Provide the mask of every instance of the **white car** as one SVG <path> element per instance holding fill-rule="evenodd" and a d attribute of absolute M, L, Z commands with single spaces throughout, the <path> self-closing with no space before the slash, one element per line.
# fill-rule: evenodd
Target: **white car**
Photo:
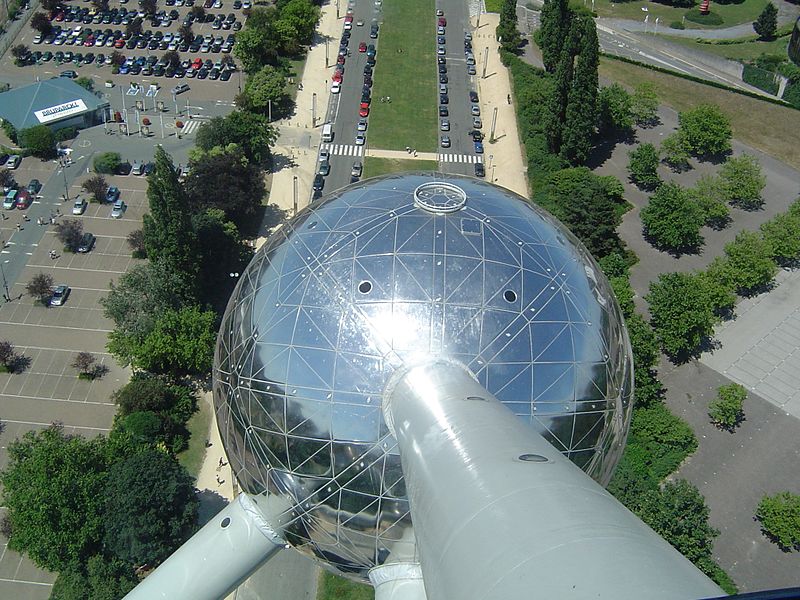
<path fill-rule="evenodd" d="M 330 153 L 328 149 L 321 149 L 319 155 L 319 161 L 326 161 L 330 159 Z"/>
<path fill-rule="evenodd" d="M 331 90 L 330 88 L 331 93 L 336 94 L 340 93 L 341 89 L 341 83 L 336 81 L 333 81 L 331 85 Z"/>
<path fill-rule="evenodd" d="M 126 209 L 125 203 L 120 199 L 114 203 L 111 213 L 111 218 L 122 218 L 123 215 Z"/>
<path fill-rule="evenodd" d="M 365 143 L 365 135 L 362 133 L 357 133 L 356 137 L 355 138 L 355 144 L 359 146 L 363 146 Z"/>
<path fill-rule="evenodd" d="M 78 198 L 75 202 L 72 209 L 72 215 L 82 215 L 85 211 L 88 206 L 87 200 L 83 198 Z"/>
<path fill-rule="evenodd" d="M 366 131 L 368 126 L 368 120 L 363 118 L 358 121 L 357 127 L 357 131 L 361 132 Z"/>

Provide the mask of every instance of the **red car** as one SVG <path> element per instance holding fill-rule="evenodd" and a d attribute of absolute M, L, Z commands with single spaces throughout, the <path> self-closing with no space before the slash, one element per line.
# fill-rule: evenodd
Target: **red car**
<path fill-rule="evenodd" d="M 351 15 L 347 15 L 346 17 L 345 15 L 344 22 L 347 23 L 352 23 L 353 21 L 353 16 Z"/>
<path fill-rule="evenodd" d="M 25 189 L 21 189 L 18 193 L 15 207 L 22 210 L 28 208 L 32 204 L 33 198 L 31 194 Z"/>
<path fill-rule="evenodd" d="M 115 41 L 114 46 L 116 49 L 123 48 L 125 45 L 125 40 L 122 38 L 120 38 Z"/>
<path fill-rule="evenodd" d="M 337 64 L 342 65 L 346 64 L 345 63 L 345 56 L 339 55 L 337 58 Z"/>
<path fill-rule="evenodd" d="M 193 70 L 198 70 L 202 67 L 203 61 L 199 58 L 195 58 L 191 66 Z"/>
<path fill-rule="evenodd" d="M 359 116 L 362 117 L 368 117 L 369 113 L 369 107 L 367 103 L 361 103 L 361 106 L 359 112 Z"/>
<path fill-rule="evenodd" d="M 364 42 L 362 41 L 359 45 L 358 50 L 361 54 L 362 53 L 366 52 L 367 48 L 366 42 Z"/>
<path fill-rule="evenodd" d="M 337 71 L 333 74 L 332 78 L 332 82 L 342 82 L 343 76 L 341 72 Z"/>
<path fill-rule="evenodd" d="M 447 21 L 445 17 L 440 17 L 438 20 L 438 25 L 444 27 L 446 27 L 447 23 Z"/>

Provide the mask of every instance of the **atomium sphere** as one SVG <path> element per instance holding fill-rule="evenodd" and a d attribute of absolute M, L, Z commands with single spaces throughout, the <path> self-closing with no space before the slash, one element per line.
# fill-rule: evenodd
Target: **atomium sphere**
<path fill-rule="evenodd" d="M 389 556 L 415 556 L 410 514 L 398 450 L 381 414 L 382 392 L 393 372 L 401 366 L 442 355 L 463 363 L 487 390 L 601 484 L 607 483 L 623 449 L 632 405 L 632 357 L 624 323 L 608 282 L 582 244 L 549 214 L 508 190 L 472 178 L 439 173 L 410 173 L 371 179 L 349 186 L 309 206 L 268 239 L 242 275 L 224 316 L 215 355 L 214 398 L 221 435 L 238 482 L 251 495 L 267 494 L 280 500 L 286 540 L 299 550 L 320 559 L 340 572 L 360 579 Z"/>

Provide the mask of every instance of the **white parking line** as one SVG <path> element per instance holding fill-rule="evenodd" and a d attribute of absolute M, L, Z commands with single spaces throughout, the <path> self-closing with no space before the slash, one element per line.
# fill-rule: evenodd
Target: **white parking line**
<path fill-rule="evenodd" d="M 28 584 L 42 586 L 51 587 L 54 585 L 51 583 L 39 582 L 26 580 L 5 578 L 0 577 L 0 582 L 6 582 Z"/>
<path fill-rule="evenodd" d="M 45 325 L 30 323 L 23 323 L 7 321 L 0 321 L 0 324 L 11 325 L 22 325 L 26 327 L 39 327 L 51 329 L 57 329 L 70 330 L 94 332 L 109 333 L 114 330 L 106 329 L 93 329 L 82 327 L 71 327 L 55 325 Z M 87 310 L 100 310 L 98 309 L 84 309 Z"/>
<path fill-rule="evenodd" d="M 20 421 L 7 419 L 3 419 L 3 423 L 12 423 L 26 425 L 33 425 L 37 426 L 48 427 L 52 425 L 52 422 L 42 422 Z M 106 432 L 111 430 L 108 428 L 101 428 L 88 426 L 68 425 L 64 425 L 64 427 L 69 427 L 77 429 L 83 429 L 95 431 Z M 19 396 L 23 398 L 31 398 L 42 399 L 37 397 Z M 64 400 L 70 402 L 77 402 L 75 401 Z"/>

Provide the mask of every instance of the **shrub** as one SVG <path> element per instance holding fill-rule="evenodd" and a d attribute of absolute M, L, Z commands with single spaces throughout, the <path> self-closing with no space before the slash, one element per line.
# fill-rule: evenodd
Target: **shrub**
<path fill-rule="evenodd" d="M 113 152 L 105 152 L 96 156 L 93 163 L 95 172 L 105 174 L 115 174 L 120 167 L 121 163 L 121 158 L 119 153 Z"/>
<path fill-rule="evenodd" d="M 702 14 L 698 8 L 694 8 L 686 12 L 685 16 L 687 20 L 706 26 L 716 26 L 724 24 L 724 19 L 718 14 L 712 11 L 707 14 Z"/>
<path fill-rule="evenodd" d="M 772 250 L 760 233 L 742 230 L 733 241 L 725 245 L 724 251 L 727 261 L 724 272 L 728 285 L 739 293 L 746 294 L 763 288 L 771 282 L 777 271 L 777 267 L 772 257 Z"/>
<path fill-rule="evenodd" d="M 743 402 L 747 395 L 746 389 L 739 384 L 733 383 L 718 388 L 717 398 L 709 404 L 709 409 L 708 413 L 713 423 L 722 428 L 732 431 L 735 427 L 739 425 L 743 417 Z"/>
<path fill-rule="evenodd" d="M 697 156 L 707 156 L 720 155 L 730 151 L 731 145 L 732 132 L 729 118 L 722 111 L 718 106 L 710 104 L 701 104 L 694 108 L 679 114 L 680 131 L 685 142 L 687 150 Z"/>
<path fill-rule="evenodd" d="M 800 495 L 792 494 L 788 492 L 782 492 L 772 496 L 764 496 L 758 505 L 755 516 L 760 523 L 763 531 L 783 549 L 787 551 L 800 548 Z"/>
<path fill-rule="evenodd" d="M 43 159 L 48 159 L 56 156 L 55 139 L 52 132 L 48 126 L 44 125 L 39 125 L 21 130 L 18 134 L 18 140 L 20 145 L 33 155 Z"/>
<path fill-rule="evenodd" d="M 662 182 L 657 172 L 659 160 L 659 154 L 654 145 L 646 143 L 633 150 L 628 153 L 629 160 L 628 169 L 631 180 L 640 187 L 644 189 L 654 189 Z"/>
<path fill-rule="evenodd" d="M 65 127 L 54 132 L 54 137 L 55 141 L 60 142 L 66 141 L 72 139 L 76 137 L 78 131 L 76 127 Z"/>
<path fill-rule="evenodd" d="M 766 179 L 761 171 L 761 167 L 757 159 L 750 155 L 744 154 L 737 157 L 730 157 L 724 163 L 720 172 L 720 184 L 724 199 L 731 204 L 746 210 L 756 210 L 763 204 L 761 193 L 766 184 Z"/>
<path fill-rule="evenodd" d="M 684 30 L 685 26 L 683 22 L 681 21 L 672 21 L 669 26 L 670 28 L 678 30 Z"/>
<path fill-rule="evenodd" d="M 786 86 L 782 99 L 796 108 L 800 108 L 800 82 L 794 82 L 796 83 L 791 83 Z"/>
<path fill-rule="evenodd" d="M 652 196 L 647 205 L 641 212 L 640 216 L 646 235 L 654 245 L 660 248 L 676 252 L 699 247 L 703 241 L 700 230 L 705 221 L 705 215 L 700 207 L 692 198 L 688 191 L 673 183 L 667 183 L 660 186 Z"/>
<path fill-rule="evenodd" d="M 776 95 L 779 89 L 779 85 L 775 80 L 775 74 L 757 67 L 751 64 L 745 64 L 743 69 L 742 78 L 743 81 L 772 95 Z"/>
<path fill-rule="evenodd" d="M 687 170 L 691 167 L 689 160 L 690 154 L 683 136 L 679 130 L 663 139 L 659 151 L 663 161 L 674 171 L 679 172 Z"/>

